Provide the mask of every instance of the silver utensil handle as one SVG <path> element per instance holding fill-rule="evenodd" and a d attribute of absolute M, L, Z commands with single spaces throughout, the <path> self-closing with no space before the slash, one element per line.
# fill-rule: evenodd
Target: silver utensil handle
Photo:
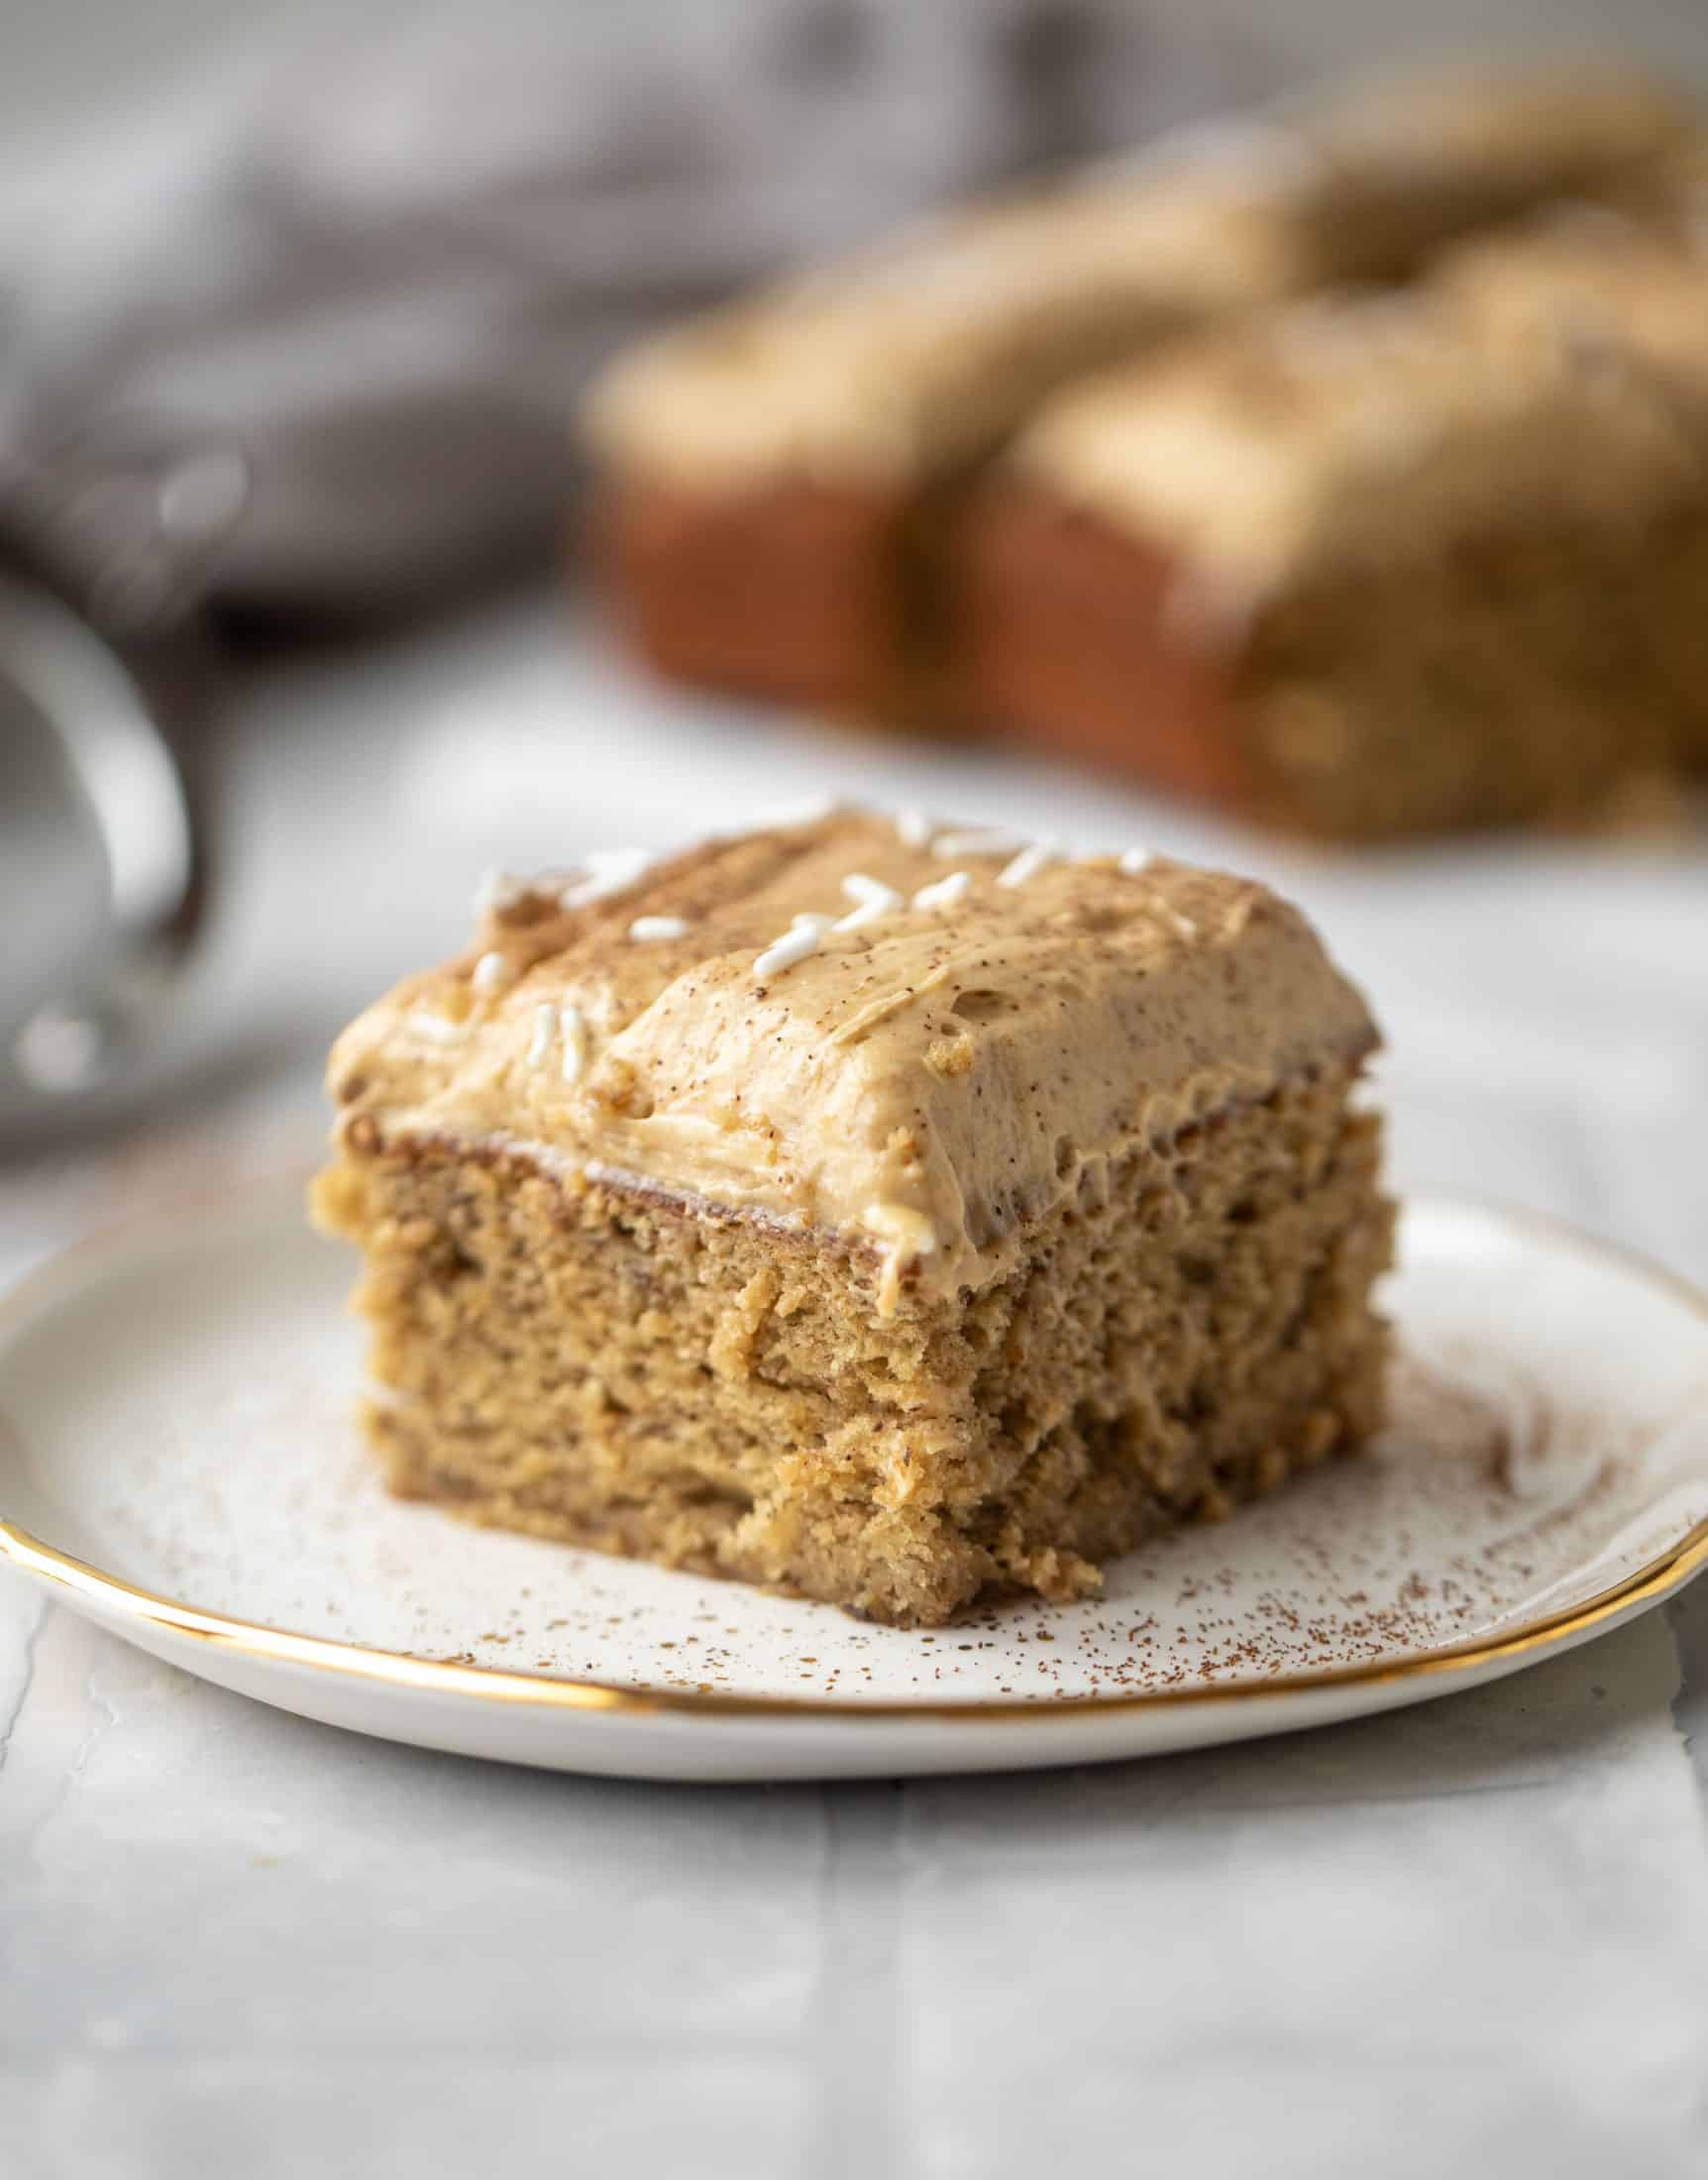
<path fill-rule="evenodd" d="M 191 804 L 176 758 L 119 657 L 91 628 L 47 592 L 9 574 L 0 578 L 0 665 L 18 694 L 53 729 L 59 754 L 102 846 L 108 877 L 108 930 L 98 958 L 20 1022 L 0 1023 L 0 1100 L 14 1112 L 92 1088 L 112 1075 L 150 1035 L 168 986 L 194 934 L 199 856 Z"/>

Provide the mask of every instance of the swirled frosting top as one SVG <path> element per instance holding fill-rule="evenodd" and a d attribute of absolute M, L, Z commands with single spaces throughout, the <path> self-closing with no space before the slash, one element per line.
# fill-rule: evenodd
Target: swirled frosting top
<path fill-rule="evenodd" d="M 1354 1061 L 1378 1041 L 1368 1011 L 1299 914 L 1257 883 L 1149 856 L 1069 859 L 1046 843 L 864 813 L 840 813 L 707 843 L 649 866 L 611 852 L 575 870 L 492 884 L 474 947 L 444 967 L 405 980 L 338 1039 L 328 1077 L 345 1132 L 371 1146 L 426 1140 L 524 1150 L 550 1164 L 870 1244 L 880 1268 L 880 1306 L 893 1305 L 899 1277 L 976 1287 L 1011 1263 L 1027 1228 L 1129 1152 L 1160 1155 L 1182 1125 L 1315 1065 Z"/>

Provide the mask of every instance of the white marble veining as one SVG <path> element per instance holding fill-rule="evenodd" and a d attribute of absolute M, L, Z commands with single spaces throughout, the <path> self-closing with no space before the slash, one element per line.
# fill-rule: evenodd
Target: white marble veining
<path fill-rule="evenodd" d="M 878 1787 L 670 1790 L 515 1772 L 363 1740 L 248 1704 L 129 1651 L 0 1576 L 0 2173 L 26 2180 L 349 2180 L 600 2174 L 964 2180 L 1046 2169 L 1434 2180 L 1441 2172 L 1686 2180 L 1708 2164 L 1708 1589 L 1506 1685 L 1330 1732 L 1100 1771 Z M 781 726 L 633 689 L 603 652 L 530 608 L 339 663 L 274 673 L 243 694 L 229 779 L 230 897 L 203 998 L 201 1059 L 169 1108 L 0 1171 L 0 1278 L 109 1218 L 224 1174 L 283 1168 L 313 1152 L 315 1045 L 391 973 L 463 940 L 468 888 L 489 863 L 568 863 L 580 849 L 735 819 L 759 801 L 828 788 L 1114 848 L 1137 838 L 1253 867 L 1306 900 L 1376 996 L 1394 1048 L 1383 1069 L 1400 1180 L 1502 1194 L 1572 1217 L 1708 1280 L 1708 853 L 1540 847 L 1339 861 L 1284 851 L 1039 765 Z M 402 814 L 408 835 L 374 853 L 373 823 Z"/>

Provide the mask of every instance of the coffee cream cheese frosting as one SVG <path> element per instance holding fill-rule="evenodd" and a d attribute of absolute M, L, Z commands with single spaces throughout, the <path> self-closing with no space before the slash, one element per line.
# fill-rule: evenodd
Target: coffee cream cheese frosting
<path fill-rule="evenodd" d="M 1464 245 L 1442 257 L 1434 274 L 1436 289 L 1492 338 L 1534 353 L 1541 342 L 1566 347 L 1591 368 L 1616 371 L 1629 365 L 1654 372 L 1699 406 L 1708 396 L 1708 235 L 1650 227 L 1607 207 L 1579 205 Z"/>
<path fill-rule="evenodd" d="M 1111 1159 L 1131 1152 L 1163 1158 L 1183 1126 L 1317 1065 L 1353 1061 L 1377 1042 L 1370 1015 L 1300 915 L 1256 883 L 1156 858 L 1070 859 L 1049 844 L 867 815 L 843 814 L 707 843 L 642 870 L 617 856 L 492 889 L 475 948 L 441 969 L 410 979 L 361 1017 L 336 1043 L 329 1078 L 346 1129 L 372 1147 L 440 1143 L 514 1151 L 566 1175 L 632 1185 L 848 1240 L 873 1253 L 882 1308 L 894 1307 L 903 1274 L 935 1286 L 979 1286 L 1012 1264 L 1029 1224 L 1081 1191 L 1096 1192 Z"/>
<path fill-rule="evenodd" d="M 1517 339 L 1493 311 L 1429 288 L 1392 294 L 1331 294 L 1288 303 L 1176 350 L 1158 362 L 1084 381 L 1043 408 L 1010 453 L 1006 475 L 1163 547 L 1185 571 L 1202 570 L 1258 600 L 1342 561 L 1417 558 L 1506 518 L 1514 507 L 1603 531 L 1622 520 L 1636 526 L 1701 486 L 1701 451 L 1669 383 L 1634 351 L 1616 356 L 1553 339 Z"/>

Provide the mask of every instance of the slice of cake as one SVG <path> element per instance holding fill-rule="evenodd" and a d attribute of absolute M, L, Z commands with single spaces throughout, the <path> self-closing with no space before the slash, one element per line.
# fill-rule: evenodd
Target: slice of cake
<path fill-rule="evenodd" d="M 1700 605 L 1689 603 L 1707 474 L 1704 437 L 1680 377 L 1604 313 L 1591 340 L 1540 335 L 1442 285 L 1385 295 L 1312 297 L 1184 345 L 1152 367 L 1103 376 L 1048 404 L 990 483 L 969 539 L 964 669 L 985 708 L 1037 739 L 1292 828 L 1363 838 L 1485 824 L 1595 819 L 1688 753 L 1687 676 L 1668 668 L 1658 599 L 1699 645 Z"/>
<path fill-rule="evenodd" d="M 1378 1187 L 1378 1125 L 1351 1097 L 1377 1032 L 1302 917 L 1257 884 L 1161 859 L 1065 860 L 1047 846 L 854 814 L 712 842 L 648 869 L 617 856 L 493 891 L 474 949 L 379 1001 L 339 1039 L 330 1064 L 340 1158 L 317 1184 L 321 1222 L 362 1247 L 377 1398 L 367 1419 L 393 1487 L 495 1525 L 774 1585 L 897 1623 L 934 1624 L 1004 1591 L 1064 1599 L 1097 1587 L 1099 1564 L 1181 1520 L 1209 1516 L 1364 1438 L 1381 1416 L 1385 1333 L 1369 1293 L 1389 1254 L 1390 1210 Z"/>

